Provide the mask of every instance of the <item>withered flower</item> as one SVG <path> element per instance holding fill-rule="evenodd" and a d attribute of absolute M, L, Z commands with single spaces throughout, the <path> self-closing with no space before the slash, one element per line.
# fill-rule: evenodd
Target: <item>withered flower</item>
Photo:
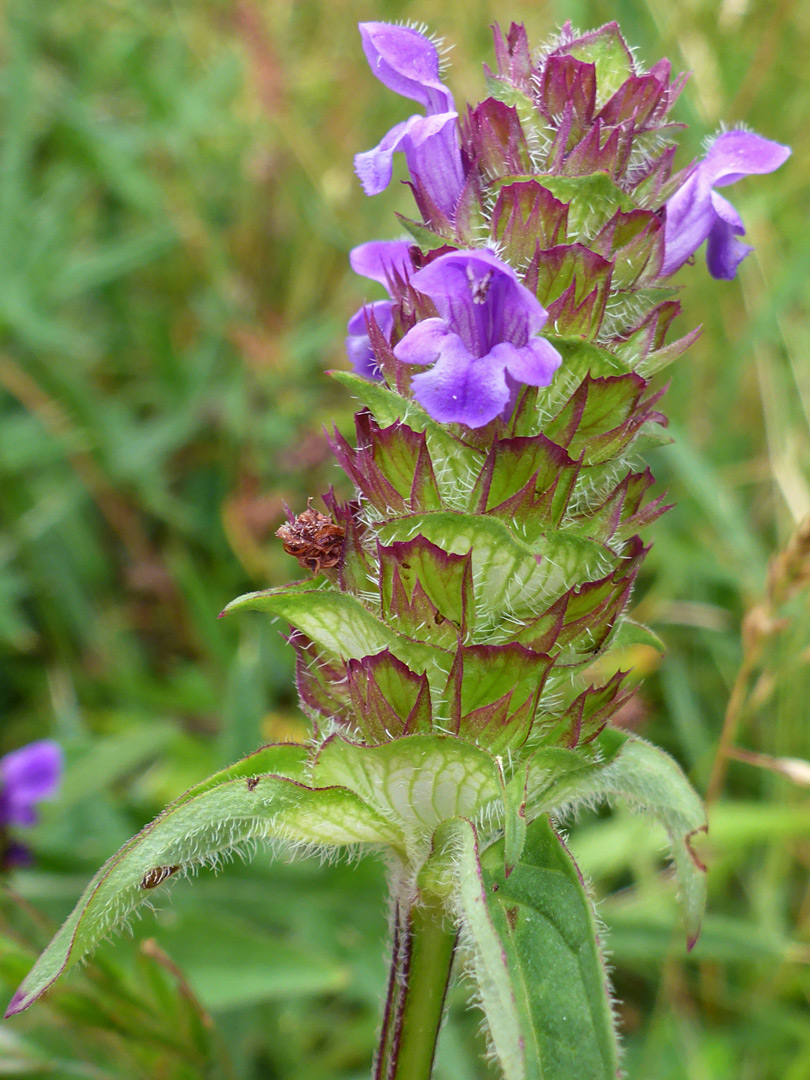
<path fill-rule="evenodd" d="M 304 512 L 296 516 L 288 508 L 288 521 L 280 526 L 276 533 L 283 543 L 284 551 L 297 559 L 301 566 L 317 574 L 324 570 L 337 566 L 341 555 L 345 530 L 330 518 L 309 505 Z"/>

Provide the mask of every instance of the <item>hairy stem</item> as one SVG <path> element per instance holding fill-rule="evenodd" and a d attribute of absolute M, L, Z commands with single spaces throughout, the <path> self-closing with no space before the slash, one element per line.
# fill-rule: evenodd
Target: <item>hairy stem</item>
<path fill-rule="evenodd" d="M 430 1080 L 457 936 L 456 928 L 439 902 L 429 897 L 422 897 L 416 903 L 399 900 L 395 910 L 391 969 L 373 1080 Z"/>

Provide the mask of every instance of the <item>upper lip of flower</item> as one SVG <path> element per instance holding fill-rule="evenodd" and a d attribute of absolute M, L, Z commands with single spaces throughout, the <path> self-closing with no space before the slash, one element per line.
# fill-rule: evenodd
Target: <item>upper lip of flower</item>
<path fill-rule="evenodd" d="M 684 182 L 666 204 L 665 249 L 662 277 L 674 272 L 708 239 L 707 259 L 712 275 L 719 278 L 732 278 L 740 262 L 753 249 L 737 240 L 745 231 L 741 218 L 732 205 L 713 189 L 731 184 L 747 176 L 769 173 L 780 167 L 791 154 L 790 148 L 746 130 L 732 130 L 720 134 L 713 142 L 702 161 L 693 168 Z"/>
<path fill-rule="evenodd" d="M 429 114 L 454 110 L 452 94 L 441 82 L 438 51 L 433 43 L 416 29 L 379 22 L 361 22 L 359 26 L 364 52 L 373 73 L 388 88 L 423 105 Z"/>
<path fill-rule="evenodd" d="M 375 22 L 360 23 L 363 47 L 373 74 L 388 88 L 421 104 L 427 115 L 414 115 L 390 129 L 377 146 L 355 156 L 355 169 L 367 195 L 379 194 L 391 181 L 393 153 L 404 151 L 417 197 L 434 205 L 440 214 L 451 216 L 463 186 L 463 171 L 458 140 L 458 119 L 451 91 L 441 83 L 438 53 L 434 44 L 415 29 Z"/>

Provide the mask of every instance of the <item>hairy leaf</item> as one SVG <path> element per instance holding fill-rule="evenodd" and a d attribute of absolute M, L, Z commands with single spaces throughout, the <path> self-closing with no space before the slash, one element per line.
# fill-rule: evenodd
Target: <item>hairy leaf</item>
<path fill-rule="evenodd" d="M 617 1051 L 611 1013 L 609 990 L 591 906 L 575 864 L 545 816 L 530 824 L 520 861 L 506 873 L 502 843 L 490 848 L 479 861 L 476 832 L 468 821 L 451 821 L 440 831 L 438 854 L 456 879 L 453 896 L 495 1052 L 506 1080 L 616 1080 Z"/>
<path fill-rule="evenodd" d="M 690 950 L 698 939 L 706 898 L 706 868 L 694 850 L 694 838 L 707 830 L 706 812 L 703 803 L 676 762 L 662 750 L 634 736 L 627 736 L 613 729 L 607 729 L 602 737 L 607 744 L 623 743 L 611 763 L 599 776 L 601 793 L 609 799 L 618 798 L 640 812 L 651 816 L 663 825 L 667 833 L 680 888 L 680 896 L 687 936 L 687 946 Z"/>
<path fill-rule="evenodd" d="M 49 988 L 59 975 L 87 954 L 126 919 L 130 912 L 153 895 L 153 890 L 175 874 L 210 861 L 250 841 L 274 839 L 296 843 L 343 845 L 390 843 L 402 848 L 404 841 L 399 831 L 353 792 L 337 787 L 314 789 L 280 775 L 256 775 L 255 765 L 272 766 L 275 755 L 281 768 L 290 758 L 297 775 L 300 766 L 296 756 L 285 747 L 272 747 L 251 757 L 247 775 L 243 761 L 211 779 L 221 781 L 211 788 L 206 781 L 180 798 L 113 856 L 90 882 L 73 912 L 54 937 L 12 999 L 7 1014 L 20 1013 Z"/>
<path fill-rule="evenodd" d="M 510 945 L 518 967 L 509 969 L 516 993 L 522 997 L 521 1015 L 529 1018 L 530 1028 L 523 1033 L 528 1077 L 537 1075 L 545 1080 L 614 1080 L 618 1068 L 616 1039 L 613 1027 L 608 983 L 592 908 L 577 866 L 545 815 L 528 826 L 525 845 L 519 862 L 507 877 L 498 846 L 484 853 L 482 875 L 488 910 L 502 940 Z"/>
<path fill-rule="evenodd" d="M 387 649 L 413 669 L 421 672 L 427 669 L 439 680 L 445 679 L 451 661 L 438 649 L 413 641 L 392 629 L 378 618 L 355 597 L 329 589 L 304 589 L 280 587 L 242 595 L 226 606 L 224 614 L 244 610 L 262 611 L 282 617 L 327 653 L 344 660 L 361 658 Z"/>
<path fill-rule="evenodd" d="M 699 934 L 706 896 L 705 867 L 694 850 L 693 842 L 697 834 L 707 831 L 706 813 L 702 802 L 677 764 L 668 754 L 636 737 L 612 728 L 606 728 L 593 745 L 604 755 L 601 760 L 563 749 L 549 748 L 538 751 L 529 762 L 527 816 L 532 818 L 544 812 L 559 813 L 579 804 L 601 800 L 619 800 L 663 825 L 667 833 L 680 886 L 688 949 L 693 946 Z"/>

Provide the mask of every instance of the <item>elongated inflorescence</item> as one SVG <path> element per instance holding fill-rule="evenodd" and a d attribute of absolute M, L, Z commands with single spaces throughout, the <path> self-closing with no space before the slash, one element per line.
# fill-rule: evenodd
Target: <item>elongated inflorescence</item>
<path fill-rule="evenodd" d="M 357 377 L 340 376 L 361 402 L 354 445 L 335 431 L 331 447 L 358 492 L 354 503 L 326 502 L 345 538 L 337 566 L 318 565 L 341 600 L 347 635 L 362 624 L 387 628 L 352 648 L 337 649 L 297 625 L 290 640 L 297 650 L 300 701 L 324 732 L 337 728 L 372 745 L 419 732 L 445 732 L 500 753 L 551 744 L 575 749 L 592 740 L 627 699 L 625 673 L 595 662 L 612 646 L 652 637 L 625 616 L 633 584 L 646 551 L 640 532 L 665 510 L 650 471 L 639 464 L 644 448 L 662 440 L 661 388 L 650 381 L 688 347 L 697 331 L 670 341 L 670 328 L 680 309 L 669 278 L 706 239 L 711 273 L 729 277 L 745 253 L 738 216 L 713 188 L 780 165 L 790 151 L 745 130 L 722 133 L 702 160 L 675 174 L 672 110 L 684 83 L 665 60 L 644 71 L 613 24 L 580 36 L 567 23 L 555 41 L 533 57 L 522 26 L 495 32 L 496 71 L 487 73 L 488 98 L 459 111 L 443 79 L 436 45 L 414 28 L 367 22 L 360 31 L 371 70 L 385 86 L 422 106 L 356 159 L 356 171 L 367 194 L 382 192 L 391 179 L 395 154 L 403 153 L 418 216 L 397 215 L 407 236 L 362 244 L 351 253 L 354 271 L 384 286 L 389 296 L 363 306 L 350 320 L 346 347 Z"/>
<path fill-rule="evenodd" d="M 414 29 L 366 23 L 361 29 L 371 68 L 386 86 L 424 104 L 427 116 L 412 116 L 356 161 L 359 177 L 371 195 L 388 183 L 393 152 L 403 150 L 421 220 L 400 219 L 412 238 L 366 243 L 351 254 L 354 270 L 387 286 L 390 297 L 361 309 L 350 322 L 349 355 L 358 374 L 381 382 L 389 392 L 354 387 L 367 407 L 357 418 L 357 449 L 335 434 L 333 448 L 361 495 L 358 506 L 334 508 L 348 531 L 339 584 L 414 641 L 441 651 L 432 672 L 391 651 L 334 665 L 297 634 L 301 699 L 315 715 L 339 719 L 372 740 L 438 728 L 500 749 L 551 741 L 573 747 L 594 736 L 626 699 L 621 673 L 600 684 L 589 673 L 595 659 L 620 637 L 632 585 L 645 550 L 638 532 L 662 512 L 661 498 L 649 499 L 653 476 L 633 464 L 665 423 L 649 380 L 684 351 L 695 332 L 669 343 L 666 336 L 680 308 L 666 279 L 707 237 L 712 272 L 739 262 L 738 227 L 711 186 L 780 165 L 789 151 L 745 131 L 722 134 L 703 161 L 674 176 L 671 110 L 683 85 L 665 60 L 642 71 L 614 24 L 579 37 L 566 25 L 557 40 L 533 60 L 522 26 L 495 32 L 497 71 L 488 78 L 490 97 L 460 115 L 440 80 L 437 49 Z M 451 425 L 439 435 L 431 420 Z"/>

